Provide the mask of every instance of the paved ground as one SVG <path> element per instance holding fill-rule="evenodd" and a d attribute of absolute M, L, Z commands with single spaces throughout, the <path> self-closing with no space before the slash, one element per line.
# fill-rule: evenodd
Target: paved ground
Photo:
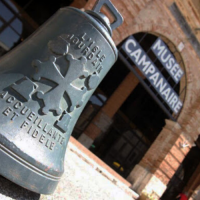
<path fill-rule="evenodd" d="M 65 173 L 56 190 L 54 194 L 47 196 L 43 195 L 39 195 L 24 189 L 14 184 L 2 177 L 0 177 L 0 200 L 50 200 L 110 200 L 132 200 L 132 198 L 123 191 L 117 186 L 103 176 L 80 158 L 74 153 L 68 149 L 65 164 Z"/>

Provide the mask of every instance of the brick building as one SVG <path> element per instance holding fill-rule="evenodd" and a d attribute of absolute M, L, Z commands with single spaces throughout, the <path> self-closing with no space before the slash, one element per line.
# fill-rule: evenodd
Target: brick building
<path fill-rule="evenodd" d="M 173 199 L 180 191 L 187 191 L 191 196 L 198 187 L 199 189 L 200 181 L 199 173 L 200 167 L 200 160 L 199 156 L 200 148 L 200 141 L 199 136 L 200 132 L 199 123 L 200 114 L 199 97 L 200 82 L 198 77 L 200 73 L 199 64 L 200 60 L 200 2 L 196 0 L 129 0 L 125 1 L 113 0 L 112 1 L 122 15 L 124 19 L 123 25 L 113 32 L 113 39 L 119 50 L 120 57 L 94 93 L 78 121 L 72 134 L 80 143 L 86 147 L 130 183 L 132 189 L 141 195 L 145 199 L 160 199 Z M 153 64 L 175 93 L 181 104 L 177 110 L 162 95 L 151 82 L 151 78 L 146 75 L 139 68 L 138 63 L 131 60 L 129 55 L 124 52 L 123 46 L 131 35 L 140 47 L 145 55 L 147 55 Z M 165 63 L 159 59 L 159 53 L 153 52 L 153 47 L 158 39 L 164 44 L 169 54 L 164 55 L 166 60 L 173 56 L 174 63 L 177 63 L 182 73 L 178 81 L 174 80 L 175 72 L 171 74 L 165 67 Z M 38 24 L 37 17 L 32 10 L 37 3 L 32 3 L 23 9 L 19 8 L 23 18 L 26 14 L 26 33 L 31 32 L 38 27 L 33 20 L 28 18 L 30 15 Z M 86 1 L 82 0 L 74 0 L 71 5 L 80 8 L 91 9 L 96 1 L 93 0 Z M 0 34 L 0 47 L 5 51 L 10 50 L 4 46 Z M 14 1 L 23 8 L 23 1 Z M 102 11 L 109 15 L 106 9 Z M 47 13 L 44 18 L 48 16 Z"/>

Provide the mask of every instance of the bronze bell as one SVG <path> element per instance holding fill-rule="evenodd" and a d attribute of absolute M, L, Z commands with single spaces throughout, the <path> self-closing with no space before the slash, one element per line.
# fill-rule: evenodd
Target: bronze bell
<path fill-rule="evenodd" d="M 123 19 L 111 2 L 108 0 L 98 0 L 92 11 L 83 11 L 70 7 L 60 9 L 57 13 L 23 43 L 3 57 L 0 62 L 0 170 L 1 175 L 18 184 L 28 189 L 38 193 L 48 194 L 53 193 L 64 171 L 63 163 L 67 144 L 74 126 L 79 116 L 90 97 L 100 82 L 117 59 L 117 49 L 111 37 L 112 31 L 120 25 Z M 116 20 L 110 24 L 108 18 L 99 11 L 104 4 Z"/>

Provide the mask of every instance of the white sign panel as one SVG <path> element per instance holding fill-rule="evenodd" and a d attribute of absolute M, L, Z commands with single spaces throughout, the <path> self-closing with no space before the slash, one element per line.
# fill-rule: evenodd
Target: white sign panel
<path fill-rule="evenodd" d="M 135 64 L 138 68 L 149 81 L 156 90 L 171 109 L 171 110 L 177 114 L 180 110 L 182 106 L 183 105 L 175 91 L 173 90 L 167 81 L 161 73 L 141 47 L 139 43 L 137 42 L 133 36 L 130 36 L 125 42 L 122 46 L 123 49 L 129 57 Z"/>
<path fill-rule="evenodd" d="M 172 55 L 170 51 L 163 41 L 159 38 L 158 38 L 151 48 L 154 53 L 159 60 L 165 68 L 176 83 L 180 83 L 179 82 L 182 77 L 184 73 L 182 69 L 180 67 L 173 55 Z"/>

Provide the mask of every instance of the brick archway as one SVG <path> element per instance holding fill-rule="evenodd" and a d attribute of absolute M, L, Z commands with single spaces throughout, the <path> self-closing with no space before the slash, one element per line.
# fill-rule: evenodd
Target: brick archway
<path fill-rule="evenodd" d="M 143 193 L 148 196 L 152 196 L 155 192 L 156 197 L 160 197 L 165 190 L 168 183 L 170 179 L 173 175 L 181 162 L 189 151 L 191 146 L 195 140 L 196 136 L 192 135 L 188 135 L 188 129 L 181 124 L 187 120 L 188 120 L 188 113 L 190 117 L 190 108 L 195 109 L 198 101 L 191 105 L 191 96 L 193 96 L 194 86 L 199 87 L 194 81 L 194 77 L 191 71 L 191 63 L 187 62 L 188 52 L 183 50 L 182 51 L 178 51 L 179 55 L 184 61 L 185 73 L 189 74 L 187 77 L 188 86 L 187 90 L 186 97 L 184 104 L 183 109 L 179 117 L 177 122 L 173 122 L 169 120 L 166 120 L 166 124 L 165 126 L 156 140 L 152 145 L 141 161 L 133 170 L 128 179 L 133 185 L 132 186 L 134 190 L 141 194 Z M 129 29 L 129 32 L 132 31 L 132 34 L 142 31 L 143 32 L 148 32 L 157 35 L 163 39 L 171 42 L 177 50 L 182 40 L 174 39 L 173 41 L 173 36 L 171 33 L 167 39 L 167 28 L 154 25 L 150 26 L 141 25 L 141 26 L 136 25 L 131 29 Z M 173 153 L 175 146 L 177 147 L 179 143 L 185 142 L 186 141 L 190 144 L 187 149 L 182 150 L 180 149 L 176 150 L 176 154 L 181 152 L 185 155 L 180 157 L 179 162 L 176 161 L 174 165 L 172 171 L 169 167 L 167 163 L 173 160 L 171 157 Z M 122 36 L 121 40 L 117 41 L 118 43 L 130 35 L 127 33 Z M 167 175 L 162 172 L 165 170 L 169 171 Z M 156 27 L 157 33 L 153 32 L 155 27 Z M 162 143 L 166 143 L 166 145 L 161 145 Z M 161 152 L 158 156 L 157 152 Z M 164 170 L 160 171 L 161 167 Z M 139 177 L 138 174 L 143 175 Z"/>
<path fill-rule="evenodd" d="M 194 118 L 195 115 L 199 117 L 200 115 L 199 113 L 195 113 L 195 112 L 199 107 L 200 109 L 199 102 L 200 104 L 199 97 L 200 93 L 196 94 L 194 94 L 194 90 L 199 90 L 199 84 L 200 86 L 199 80 L 197 74 L 199 73 L 195 73 L 193 72 L 197 69 L 194 69 L 194 64 L 197 58 L 193 55 L 194 51 L 191 46 L 187 41 L 185 44 L 184 42 L 184 48 L 181 52 L 179 51 L 181 57 L 182 57 L 184 64 L 187 76 L 187 89 L 185 101 L 182 110 L 178 119 L 178 123 L 182 126 L 181 124 L 191 124 L 191 117 Z M 117 44 L 118 44 L 130 35 L 140 32 L 148 32 L 166 38 L 174 45 L 177 50 L 184 39 L 182 38 L 177 37 L 176 31 L 172 34 L 173 30 L 169 30 L 170 23 L 169 26 L 162 26 L 155 23 L 151 24 L 147 24 L 143 23 L 145 24 L 134 24 L 130 25 L 127 28 L 123 28 L 123 32 L 122 30 L 118 30 L 114 31 L 113 38 L 117 46 Z M 191 143 L 195 140 L 197 139 L 198 135 L 197 133 L 190 138 Z M 183 127 L 184 130 L 189 128 L 187 127 Z M 198 131 L 199 135 L 200 133 L 200 128 Z M 197 126 L 197 123 L 194 125 Z M 192 123 L 194 123 L 193 119 Z"/>
<path fill-rule="evenodd" d="M 194 138 L 190 137 L 187 133 L 181 122 L 185 116 L 188 111 L 188 107 L 191 106 L 191 100 L 190 98 L 192 94 L 192 84 L 189 84 L 187 90 L 186 97 L 183 109 L 181 113 L 177 122 L 173 122 L 169 120 L 166 120 L 166 124 L 156 140 L 152 145 L 145 155 L 141 161 L 133 170 L 128 179 L 132 184 L 133 189 L 139 193 L 145 193 L 147 196 L 153 192 L 158 196 L 156 197 L 162 196 L 162 194 L 165 190 L 166 186 L 170 179 L 173 175 L 181 162 L 184 158 L 184 155 L 180 158 L 179 162 L 173 162 L 175 163 L 172 170 L 168 168 L 170 167 L 165 163 L 169 163 L 171 158 L 174 161 L 171 157 L 174 146 L 181 142 L 187 141 L 191 144 L 193 144 Z M 167 27 L 162 27 L 154 25 L 150 26 L 150 25 L 146 26 L 144 24 L 140 26 L 136 25 L 131 28 L 129 26 L 129 33 L 124 34 L 122 34 L 123 37 L 119 40 L 116 39 L 118 45 L 123 40 L 128 37 L 130 32 L 133 34 L 140 32 L 147 32 L 151 33 L 160 37 L 164 40 L 170 41 L 174 46 L 177 49 L 181 42 L 181 40 L 175 39 L 173 41 L 173 35 L 171 34 L 167 38 Z M 187 51 L 182 50 L 182 53 L 177 50 L 180 56 L 184 61 L 185 73 L 191 74 L 191 64 L 184 60 L 184 56 L 187 57 Z M 187 82 L 191 83 L 193 78 L 192 76 L 187 76 Z M 185 156 L 190 149 L 190 146 L 183 151 Z M 161 168 L 170 172 L 166 175 L 163 171 L 165 170 L 160 170 Z M 179 153 L 183 150 L 177 150 L 176 154 Z M 153 31 L 156 26 L 156 33 Z M 157 154 L 158 151 L 161 154 Z M 142 176 L 138 176 L 139 173 Z"/>
<path fill-rule="evenodd" d="M 116 46 L 117 45 L 131 35 L 133 35 L 140 32 L 146 32 L 157 36 L 162 38 L 163 41 L 168 41 L 172 44 L 183 61 L 184 66 L 187 79 L 187 89 L 186 96 L 183 109 L 179 117 L 181 121 L 182 115 L 182 113 L 188 112 L 184 110 L 185 108 L 191 105 L 191 101 L 192 91 L 193 85 L 194 84 L 195 84 L 193 75 L 191 72 L 191 63 L 187 61 L 187 54 L 188 52 L 184 50 L 186 46 L 181 52 L 178 50 L 179 46 L 183 44 L 181 39 L 180 39 L 174 34 L 169 33 L 169 30 L 167 26 L 159 26 L 156 24 L 138 24 L 136 25 L 129 26 L 127 30 L 125 30 L 119 34 L 119 32 L 115 31 L 114 30 L 113 38 L 115 42 Z M 181 81 L 180 84 L 182 84 Z M 192 82 L 194 83 L 190 84 Z"/>
<path fill-rule="evenodd" d="M 161 172 L 160 172 L 159 168 L 170 168 L 166 164 L 166 160 L 165 158 L 177 141 L 183 141 L 187 140 L 192 144 L 195 138 L 189 138 L 181 124 L 180 124 L 178 118 L 178 122 L 173 122 L 169 120 L 166 120 L 166 124 L 165 126 L 156 140 L 152 145 L 141 161 L 138 166 L 135 167 L 128 179 L 133 185 L 133 187 L 137 192 L 141 193 L 145 188 L 149 189 L 149 188 L 153 189 L 157 185 L 158 189 L 159 187 L 160 192 L 159 196 L 163 195 L 161 191 L 165 191 L 167 183 L 175 172 L 179 165 L 176 161 L 174 168 L 170 173 L 171 173 L 169 177 L 165 177 L 167 176 Z M 181 42 L 181 41 L 171 34 L 167 35 L 168 31 L 167 27 L 162 27 L 154 25 L 156 24 L 146 26 L 145 24 L 141 25 L 136 25 L 129 27 L 129 31 L 124 31 L 119 40 L 119 35 L 115 40 L 117 44 L 127 38 L 130 34 L 134 34 L 140 32 L 148 32 L 152 34 L 156 35 L 160 37 L 165 41 L 169 41 L 177 49 Z M 188 97 L 193 94 L 189 94 L 193 91 L 188 88 L 186 100 L 183 109 L 188 107 L 187 104 L 190 105 L 190 100 Z M 185 73 L 190 73 L 190 65 L 185 66 L 186 62 L 184 61 Z M 185 53 L 183 49 L 181 53 L 177 50 L 178 54 L 183 60 L 186 52 Z M 143 174 L 139 179 L 138 174 Z M 184 113 L 183 116 L 185 116 L 184 110 L 180 113 Z M 188 82 L 191 77 L 187 77 Z M 168 143 L 165 145 L 160 145 L 163 143 Z M 157 152 L 162 152 L 158 156 Z M 180 158 L 184 160 L 184 157 Z M 156 184 L 152 184 L 153 181 Z M 179 117 L 182 118 L 181 114 Z M 167 158 L 168 162 L 170 160 Z M 179 163 L 182 161 L 180 159 Z M 189 148 L 186 150 L 189 151 Z M 142 169 L 145 168 L 145 170 Z"/>

